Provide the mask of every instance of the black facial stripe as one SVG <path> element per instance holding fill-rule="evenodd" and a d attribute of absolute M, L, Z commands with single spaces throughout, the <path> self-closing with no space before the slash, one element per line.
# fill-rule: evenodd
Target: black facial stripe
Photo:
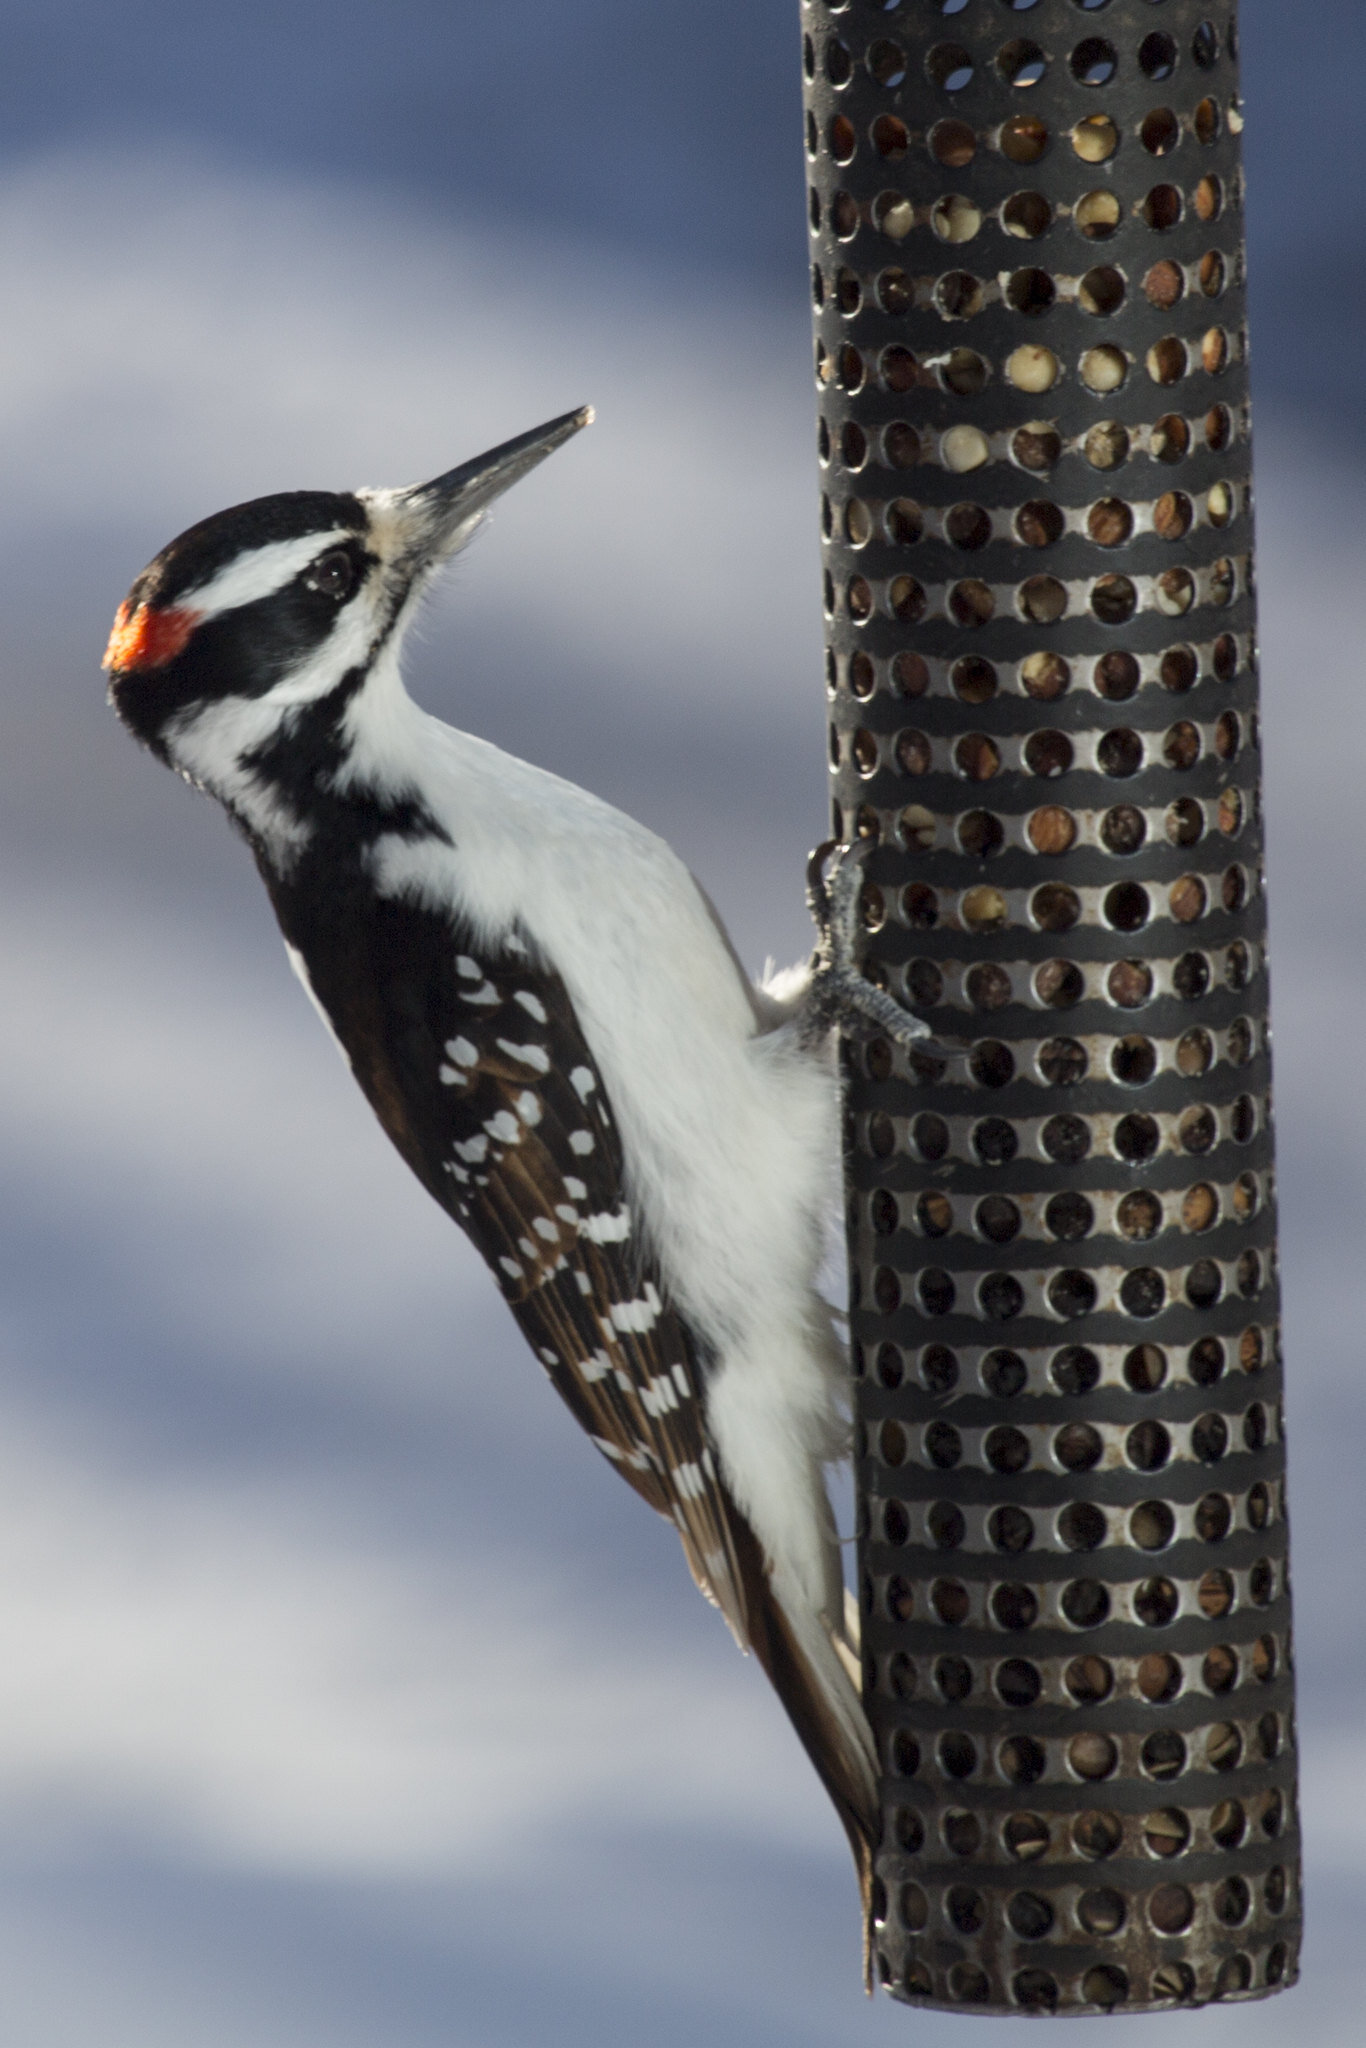
<path fill-rule="evenodd" d="M 348 758 L 339 731 L 346 707 L 366 680 L 370 669 L 357 665 L 326 696 L 291 710 L 278 732 L 241 758 L 260 784 L 276 791 L 286 806 L 309 825 L 309 842 L 301 858 L 302 869 L 325 890 L 328 876 L 354 869 L 364 853 L 379 837 L 434 838 L 450 846 L 450 836 L 415 794 L 380 794 L 369 789 L 338 794 L 332 783 Z M 257 851 L 269 887 L 275 886 L 266 849 Z"/>
<path fill-rule="evenodd" d="M 193 632 L 182 654 L 159 668 L 116 673 L 111 683 L 111 698 L 119 714 L 138 737 L 164 756 L 163 735 L 173 720 L 196 705 L 232 697 L 254 698 L 264 695 L 328 639 L 345 607 L 333 597 L 308 588 L 306 566 L 288 584 L 264 597 L 204 621 Z M 357 591 L 378 561 L 357 539 L 341 543 L 356 564 Z"/>
<path fill-rule="evenodd" d="M 261 498 L 224 510 L 192 526 L 169 543 L 139 575 L 129 593 L 130 607 L 146 601 L 161 609 L 173 606 L 182 595 L 204 584 L 238 556 L 264 545 L 340 528 L 364 535 L 369 525 L 365 509 L 355 494 L 301 491 Z"/>
<path fill-rule="evenodd" d="M 319 812 L 321 793 L 345 762 L 345 752 L 338 729 L 347 706 L 366 680 L 369 669 L 358 664 L 347 671 L 333 690 L 320 698 L 287 711 L 278 731 L 242 757 L 243 765 L 280 793 L 297 813 L 310 816 Z"/>
<path fill-rule="evenodd" d="M 234 508 L 174 541 L 132 588 L 131 606 L 154 598 L 161 610 L 174 610 L 177 591 L 193 600 L 192 589 L 245 552 L 279 539 L 315 537 L 317 550 L 286 583 L 264 596 L 202 620 L 178 655 L 154 668 L 116 670 L 111 679 L 110 697 L 123 722 L 164 761 L 170 761 L 168 736 L 180 721 L 227 699 L 259 699 L 307 663 L 329 640 L 351 603 L 364 603 L 372 635 L 359 660 L 320 698 L 282 710 L 277 734 L 241 759 L 260 783 L 276 790 L 288 808 L 308 822 L 314 848 L 327 844 L 353 858 L 380 834 L 447 836 L 413 795 L 378 798 L 337 793 L 334 781 L 346 758 L 339 728 L 349 702 L 363 686 L 402 612 L 407 582 L 392 570 L 379 582 L 380 558 L 367 548 L 368 520 L 357 499 L 300 493 Z M 309 586 L 314 562 L 343 551 L 355 567 L 355 587 L 345 598 Z M 350 520 L 359 529 L 340 542 L 332 536 Z M 378 618 L 361 592 L 368 583 Z"/>

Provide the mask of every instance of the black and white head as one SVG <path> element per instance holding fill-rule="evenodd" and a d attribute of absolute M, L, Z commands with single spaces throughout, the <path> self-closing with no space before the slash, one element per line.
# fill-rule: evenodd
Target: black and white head
<path fill-rule="evenodd" d="M 593 418 L 590 407 L 566 414 L 424 484 L 340 493 L 299 491 L 262 498 L 221 511 L 177 536 L 138 576 L 117 615 L 104 659 L 113 707 L 131 732 L 170 765 L 223 800 L 249 830 L 265 825 L 260 806 L 273 803 L 259 770 L 273 752 L 313 755 L 321 774 L 350 704 L 396 652 L 406 622 L 432 573 L 469 541 L 491 503 Z"/>

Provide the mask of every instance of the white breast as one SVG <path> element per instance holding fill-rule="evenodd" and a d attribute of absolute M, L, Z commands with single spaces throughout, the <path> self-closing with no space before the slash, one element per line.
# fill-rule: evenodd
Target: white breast
<path fill-rule="evenodd" d="M 477 942 L 498 942 L 517 925 L 564 980 L 606 1085 L 623 1141 L 632 1198 L 647 1226 L 673 1296 L 720 1351 L 751 1329 L 762 1302 L 807 1292 L 818 1261 L 821 1217 L 836 1144 L 833 1077 L 779 1034 L 759 1035 L 750 993 L 691 875 L 661 839 L 589 793 L 428 718 L 408 705 L 416 726 L 401 753 L 420 764 L 419 791 L 455 844 L 389 838 L 376 851 L 376 879 L 385 890 L 412 889 L 434 905 L 456 906 L 473 922 Z"/>

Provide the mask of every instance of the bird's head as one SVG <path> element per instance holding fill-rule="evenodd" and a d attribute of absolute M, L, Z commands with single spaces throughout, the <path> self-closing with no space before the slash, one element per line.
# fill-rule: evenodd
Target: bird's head
<path fill-rule="evenodd" d="M 341 715 L 400 633 L 415 598 L 438 565 L 465 546 L 492 502 L 591 420 L 591 409 L 582 407 L 421 485 L 340 493 L 302 491 L 270 496 L 227 509 L 191 527 L 167 545 L 138 576 L 117 615 L 104 658 L 113 706 L 129 730 L 168 763 L 230 801 L 244 763 L 309 714 Z"/>

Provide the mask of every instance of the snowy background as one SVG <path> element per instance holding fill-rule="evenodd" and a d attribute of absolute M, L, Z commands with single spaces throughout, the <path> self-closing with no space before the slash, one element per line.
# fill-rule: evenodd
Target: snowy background
<path fill-rule="evenodd" d="M 474 1258 L 390 1151 L 297 991 L 251 864 L 216 812 L 136 752 L 104 709 L 97 663 L 114 607 L 141 563 L 192 518 L 268 489 L 409 481 L 588 399 L 600 423 L 510 499 L 430 612 L 410 681 L 431 708 L 595 787 L 672 837 L 721 905 L 748 960 L 802 951 L 801 859 L 824 819 L 814 468 L 793 0 L 696 0 L 686 11 L 608 0 L 499 9 L 443 0 L 252 0 L 205 10 L 154 0 L 14 1 L 0 74 L 0 959 L 0 2041 L 38 2048 L 598 2048 L 821 2048 L 1022 2039 L 1014 2023 L 913 2015 L 858 1991 L 855 1895 L 842 1838 L 761 1679 L 694 1595 L 672 1537 L 609 1475 L 543 1385 Z M 1366 1904 L 1366 1667 L 1359 1571 L 1366 1384 L 1360 1361 L 1366 902 L 1361 828 L 1366 147 L 1356 105 L 1366 41 L 1358 0 L 1245 0 L 1244 17 L 1288 1334 L 1311 1927 L 1304 1984 L 1289 2003 L 1130 2023 L 1141 2042 L 1258 2048 L 1296 2025 L 1332 2048 L 1361 2039 L 1355 1944 Z"/>

